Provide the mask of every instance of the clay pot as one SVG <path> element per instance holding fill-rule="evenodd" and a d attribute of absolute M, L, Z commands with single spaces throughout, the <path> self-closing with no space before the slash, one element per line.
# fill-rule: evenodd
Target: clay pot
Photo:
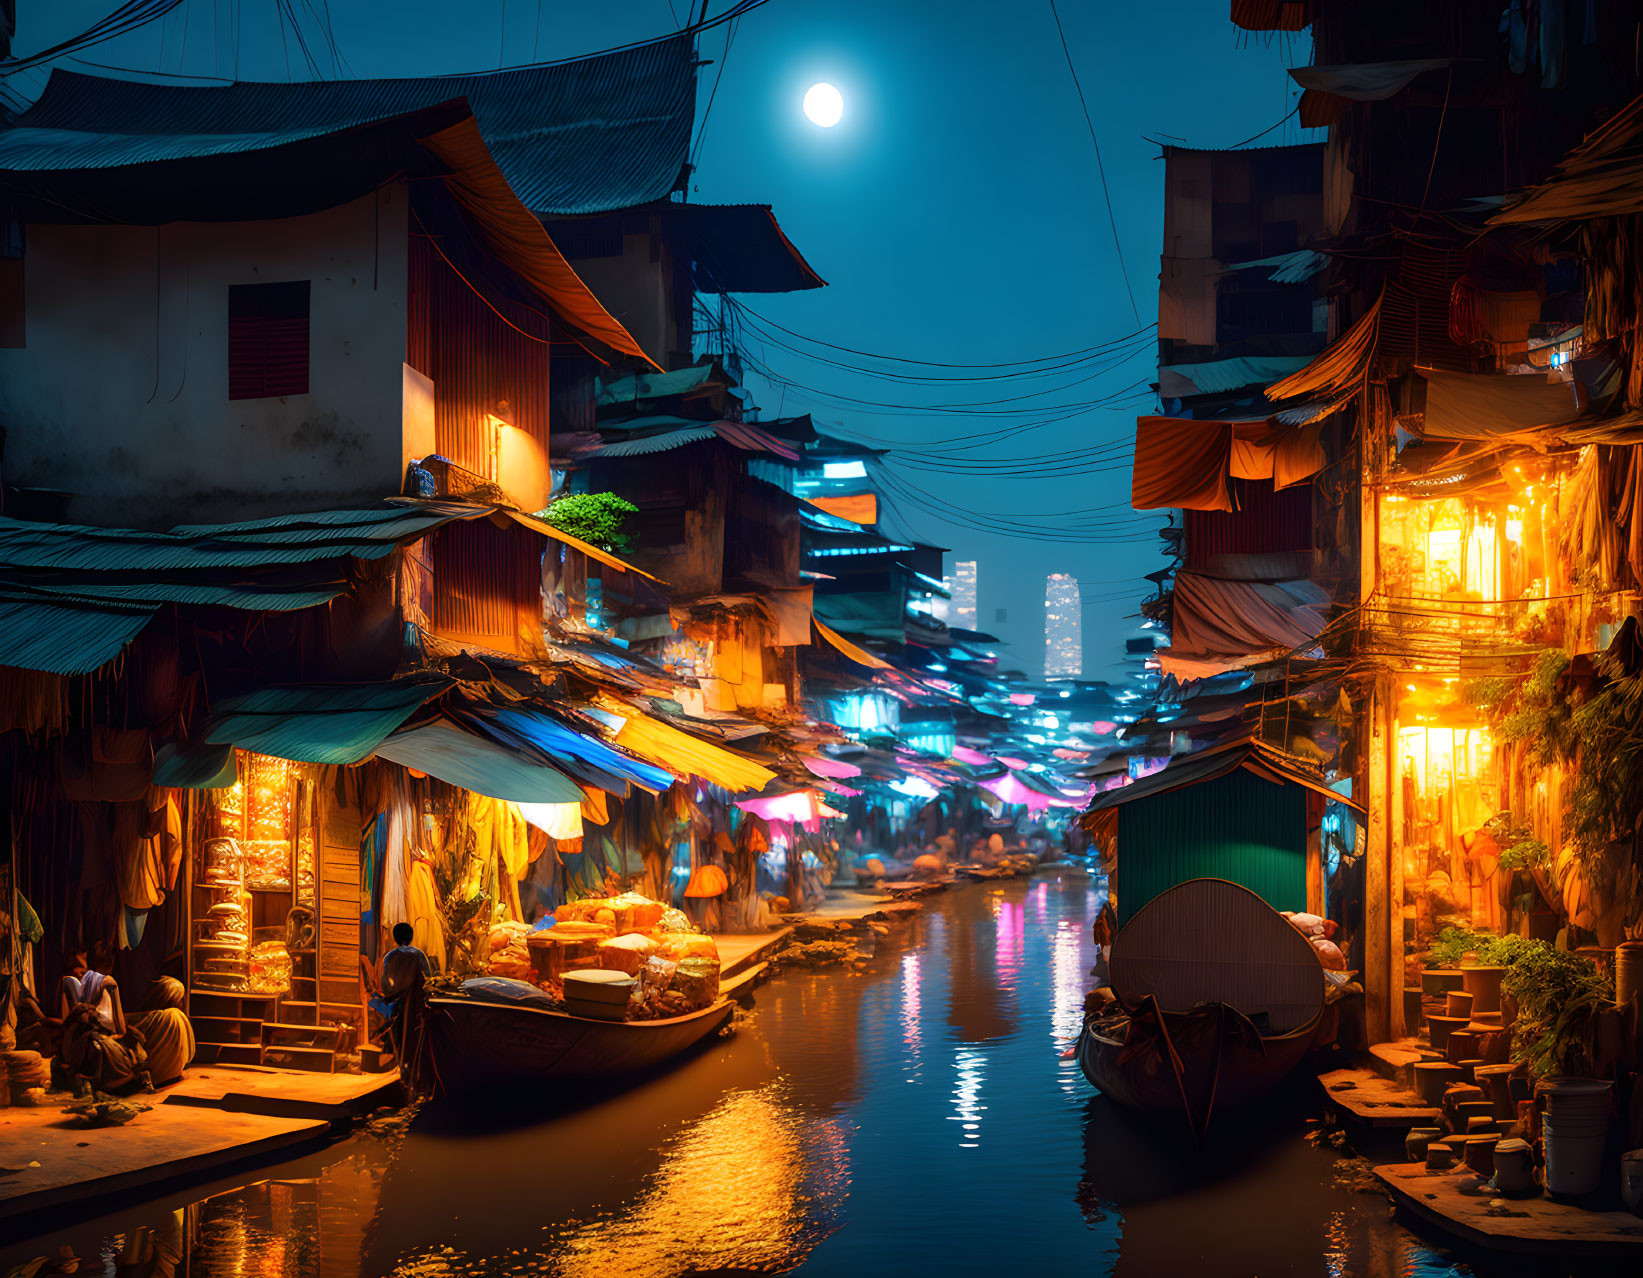
<path fill-rule="evenodd" d="M 1444 1113 L 1453 1130 L 1464 1126 L 1459 1116 L 1461 1105 L 1484 1100 L 1484 1093 L 1476 1086 L 1457 1082 L 1444 1091 L 1441 1102 Z"/>
<path fill-rule="evenodd" d="M 1516 1106 L 1510 1090 L 1510 1078 L 1522 1068 L 1515 1063 L 1481 1065 L 1474 1068 L 1474 1082 L 1485 1091 L 1493 1104 L 1493 1116 L 1499 1121 L 1505 1123 L 1512 1121 L 1516 1115 Z"/>
<path fill-rule="evenodd" d="M 1467 1084 L 1477 1084 L 1476 1070 L 1480 1067 L 1484 1067 L 1486 1063 L 1482 1058 L 1455 1061 L 1455 1065 L 1462 1070 L 1462 1077 Z M 1487 1095 L 1489 1089 L 1484 1089 Z"/>
<path fill-rule="evenodd" d="M 1617 946 L 1615 953 L 1615 972 L 1616 1002 L 1621 1005 L 1629 1004 L 1634 994 L 1643 993 L 1643 941 L 1628 941 Z"/>
<path fill-rule="evenodd" d="M 1498 1123 L 1491 1115 L 1471 1114 L 1466 1117 L 1465 1128 L 1465 1134 L 1469 1136 L 1488 1135 L 1499 1135 Z"/>
<path fill-rule="evenodd" d="M 1443 1134 L 1442 1129 L 1437 1127 L 1413 1127 L 1406 1133 L 1405 1140 L 1406 1153 L 1409 1161 L 1414 1162 L 1423 1161 L 1432 1142 L 1441 1138 Z"/>
<path fill-rule="evenodd" d="M 1464 1152 L 1464 1163 L 1480 1177 L 1487 1178 L 1494 1174 L 1494 1152 L 1499 1142 L 1499 1137 L 1493 1134 L 1472 1136 L 1467 1139 Z"/>
<path fill-rule="evenodd" d="M 1434 997 L 1443 997 L 1451 990 L 1459 990 L 1463 988 L 1463 976 L 1460 971 L 1452 969 L 1429 969 L 1422 972 L 1421 987 L 1423 994 Z"/>
<path fill-rule="evenodd" d="M 1462 1060 L 1479 1059 L 1481 1055 L 1482 1036 L 1476 1032 L 1469 1029 L 1461 1028 L 1450 1032 L 1445 1042 L 1444 1053 L 1445 1058 L 1450 1063 L 1458 1065 Z"/>
<path fill-rule="evenodd" d="M 1507 1195 L 1528 1194 L 1536 1189 L 1532 1148 L 1519 1137 L 1500 1140 L 1493 1152 L 1494 1168 L 1493 1187 L 1496 1193 Z"/>
<path fill-rule="evenodd" d="M 1435 1051 L 1446 1052 L 1448 1038 L 1451 1033 L 1458 1029 L 1464 1030 L 1469 1021 L 1470 1017 L 1454 1017 L 1442 1016 L 1429 1013 L 1426 1018 L 1431 1046 Z"/>
<path fill-rule="evenodd" d="M 1465 1132 L 1469 1121 L 1475 1117 L 1494 1123 L 1492 1101 L 1479 1099 L 1460 1103 L 1454 1107 L 1453 1127 L 1457 1133 Z"/>
<path fill-rule="evenodd" d="M 1416 1031 L 1421 1023 L 1422 1009 L 1422 991 L 1417 987 L 1408 987 L 1403 990 L 1403 1009 L 1406 1032 L 1412 1033 Z"/>
<path fill-rule="evenodd" d="M 1625 1205 L 1634 1215 L 1643 1216 L 1643 1149 L 1629 1151 L 1622 1155 L 1621 1163 L 1622 1185 L 1622 1198 Z"/>
<path fill-rule="evenodd" d="M 1449 990 L 1446 995 L 1445 1015 L 1452 1017 L 1470 1017 L 1472 1013 L 1473 995 L 1464 991 Z"/>
<path fill-rule="evenodd" d="M 1501 983 L 1506 971 L 1504 966 L 1480 966 L 1461 968 L 1464 989 L 1473 995 L 1472 1010 L 1474 1014 L 1501 1011 Z"/>
<path fill-rule="evenodd" d="M 1430 1172 L 1446 1171 L 1454 1166 L 1455 1158 L 1453 1148 L 1443 1140 L 1435 1140 L 1428 1143 L 1425 1158 L 1425 1167 Z"/>
<path fill-rule="evenodd" d="M 1460 1071 L 1457 1067 L 1441 1061 L 1421 1061 L 1413 1066 L 1416 1087 L 1426 1104 L 1430 1106 L 1442 1105 L 1446 1089 L 1460 1078 Z"/>

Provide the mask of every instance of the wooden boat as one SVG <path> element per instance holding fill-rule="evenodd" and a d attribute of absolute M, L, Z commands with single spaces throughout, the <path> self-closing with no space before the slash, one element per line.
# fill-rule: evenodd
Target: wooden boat
<path fill-rule="evenodd" d="M 1195 1134 L 1202 1136 L 1215 1109 L 1245 1105 L 1271 1092 L 1299 1065 L 1314 1042 L 1324 1004 L 1323 970 L 1310 943 L 1255 893 L 1222 879 L 1195 879 L 1176 886 L 1146 905 L 1113 940 L 1110 968 L 1117 1008 L 1087 1018 L 1076 1048 L 1080 1066 L 1089 1082 L 1116 1102 L 1143 1110 L 1184 1111 Z"/>
<path fill-rule="evenodd" d="M 433 1076 L 425 1081 L 436 1095 L 454 1095 L 491 1087 L 550 1082 L 601 1081 L 641 1073 L 678 1056 L 719 1031 L 733 1018 L 735 998 L 752 984 L 768 965 L 761 963 L 721 982 L 719 997 L 707 1007 L 678 1017 L 636 1021 L 603 1021 L 535 1007 L 488 1002 L 459 995 L 435 995 L 426 1000 L 422 1023 L 424 1068 Z"/>

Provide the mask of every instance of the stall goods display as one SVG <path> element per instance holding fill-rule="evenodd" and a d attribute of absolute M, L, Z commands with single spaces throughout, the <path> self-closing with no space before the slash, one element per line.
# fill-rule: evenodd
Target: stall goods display
<path fill-rule="evenodd" d="M 291 991 L 293 968 L 291 955 L 283 941 L 265 941 L 254 946 L 250 952 L 247 990 L 252 993 L 284 995 Z"/>
<path fill-rule="evenodd" d="M 568 981 L 574 974 L 597 969 L 636 979 L 627 1015 L 629 1019 L 654 1019 L 681 1015 L 711 1004 L 717 996 L 721 960 L 712 938 L 695 930 L 695 925 L 682 912 L 633 892 L 619 896 L 581 900 L 558 907 L 551 925 L 505 924 L 492 932 L 493 958 L 488 973 L 531 980 L 548 994 L 569 1000 Z"/>

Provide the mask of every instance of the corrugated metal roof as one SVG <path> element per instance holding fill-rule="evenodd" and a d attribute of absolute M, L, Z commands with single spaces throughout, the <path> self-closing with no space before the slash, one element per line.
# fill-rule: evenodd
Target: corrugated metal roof
<path fill-rule="evenodd" d="M 41 97 L 0 140 L 0 165 L 37 169 L 107 166 L 251 149 L 276 134 L 289 140 L 320 135 L 466 97 L 507 180 L 530 209 L 543 213 L 595 213 L 665 198 L 674 190 L 686 161 L 694 117 L 695 73 L 692 39 L 683 35 L 654 45 L 553 66 L 454 76 L 297 83 L 246 82 L 212 87 L 147 83 L 55 69 Z"/>
<path fill-rule="evenodd" d="M 286 760 L 347 766 L 364 761 L 418 709 L 453 686 L 454 680 L 438 676 L 362 684 L 315 684 L 266 687 L 219 703 L 203 737 L 207 743 L 236 746 Z"/>
<path fill-rule="evenodd" d="M 754 424 L 724 420 L 710 423 L 695 423 L 683 418 L 653 417 L 641 419 L 647 426 L 664 423 L 676 423 L 675 429 L 636 438 L 631 436 L 599 446 L 581 454 L 583 459 L 606 459 L 639 456 L 668 451 L 716 437 L 743 451 L 767 453 L 796 463 L 800 454 L 785 442 Z M 629 429 L 634 423 L 620 423 L 622 429 Z"/>
<path fill-rule="evenodd" d="M 716 363 L 710 361 L 667 372 L 644 372 L 623 375 L 608 383 L 600 381 L 595 399 L 597 405 L 605 407 L 684 394 L 702 387 L 716 374 L 723 376 Z"/>
<path fill-rule="evenodd" d="M 151 607 L 120 607 L 103 604 L 83 606 L 67 602 L 49 603 L 0 599 L 0 664 L 61 675 L 81 674 L 96 669 L 116 657 L 148 622 L 155 610 Z"/>
<path fill-rule="evenodd" d="M 585 455 L 590 458 L 607 459 L 640 456 L 669 451 L 694 443 L 718 437 L 718 433 L 712 425 L 683 428 L 654 435 L 617 441 L 598 447 Z"/>
<path fill-rule="evenodd" d="M 1159 390 L 1165 397 L 1180 398 L 1203 394 L 1222 393 L 1246 387 L 1265 385 L 1307 366 L 1312 356 L 1249 356 L 1187 364 L 1159 366 Z"/>

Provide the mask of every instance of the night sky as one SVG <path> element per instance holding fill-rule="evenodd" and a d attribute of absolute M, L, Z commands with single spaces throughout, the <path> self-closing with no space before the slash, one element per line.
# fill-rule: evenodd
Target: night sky
<path fill-rule="evenodd" d="M 1004 637 L 1017 664 L 1035 676 L 1041 671 L 1044 575 L 1069 571 L 1083 583 L 1086 675 L 1114 674 L 1150 571 L 1160 566 L 1155 518 L 1128 510 L 1128 451 L 1135 414 L 1148 411 L 1156 355 L 1150 332 L 1122 341 L 1154 321 L 1163 198 L 1157 138 L 1208 148 L 1235 145 L 1284 118 L 1298 94 L 1284 68 L 1311 62 L 1307 38 L 1253 39 L 1230 25 L 1226 0 L 1124 5 L 1061 0 L 1061 18 L 1096 129 L 1138 321 L 1125 288 L 1088 131 L 1047 0 L 1005 5 L 968 0 L 775 0 L 738 22 L 727 59 L 724 27 L 703 35 L 698 127 L 718 82 L 699 148 L 692 200 L 771 203 L 783 227 L 830 288 L 740 300 L 759 315 L 797 333 L 860 351 L 952 365 L 998 365 L 1111 346 L 1111 351 L 1026 379 L 957 382 L 885 380 L 859 368 L 967 379 L 1007 370 L 890 364 L 836 351 L 818 352 L 850 368 L 816 362 L 742 331 L 747 352 L 780 381 L 752 373 L 747 380 L 766 416 L 806 411 L 837 433 L 910 450 L 886 482 L 916 487 L 992 526 L 996 515 L 1096 541 L 1030 541 L 977 530 L 902 493 L 886 526 L 931 540 L 979 562 L 980 626 Z M 636 0 L 619 6 L 500 0 L 290 0 L 323 78 L 471 71 L 587 52 L 673 30 L 693 0 Z M 282 43 L 278 0 L 188 0 L 162 23 L 91 50 L 87 57 L 128 69 L 251 79 L 313 78 L 288 24 Z M 109 0 L 19 0 L 17 55 L 79 32 L 111 8 Z M 842 89 L 846 115 L 831 131 L 811 126 L 799 108 L 806 87 L 824 79 Z M 984 473 L 950 474 L 944 461 L 913 454 L 959 450 Z M 1321 139 L 1290 120 L 1261 139 L 1263 145 Z M 328 11 L 342 63 L 334 63 L 316 14 Z M 13 90 L 38 94 L 44 73 L 15 77 Z M 963 413 L 929 412 L 929 407 L 977 405 Z M 995 433 L 1048 421 L 1005 438 Z"/>

